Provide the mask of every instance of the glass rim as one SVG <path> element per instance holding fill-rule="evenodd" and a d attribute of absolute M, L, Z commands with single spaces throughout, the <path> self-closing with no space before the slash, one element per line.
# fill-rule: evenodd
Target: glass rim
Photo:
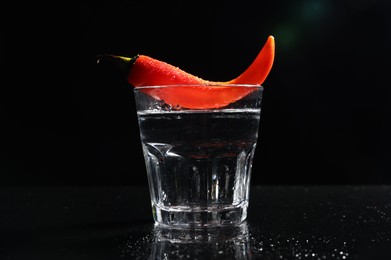
<path fill-rule="evenodd" d="M 187 87 L 231 87 L 250 88 L 256 88 L 262 90 L 263 90 L 263 86 L 258 84 L 234 84 L 214 83 L 209 83 L 199 84 L 195 83 L 197 84 L 170 84 L 154 85 L 142 86 L 134 87 L 134 90 L 150 89 L 165 88 Z"/>

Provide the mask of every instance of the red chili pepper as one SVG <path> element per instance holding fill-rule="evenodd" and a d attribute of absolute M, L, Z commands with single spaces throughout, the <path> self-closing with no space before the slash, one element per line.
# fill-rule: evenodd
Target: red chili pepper
<path fill-rule="evenodd" d="M 238 100 L 252 92 L 256 88 L 230 86 L 227 84 L 244 84 L 261 85 L 268 76 L 274 62 L 275 50 L 274 36 L 269 36 L 267 41 L 253 62 L 241 75 L 229 81 L 221 82 L 205 80 L 182 70 L 172 65 L 145 55 L 138 55 L 132 58 L 110 55 L 101 55 L 115 61 L 126 73 L 128 83 L 134 87 L 165 85 L 183 85 L 181 86 L 162 88 L 147 88 L 143 89 L 144 92 L 160 100 L 164 100 L 168 104 L 176 108 L 176 106 L 194 109 L 219 108 Z M 215 87 L 204 86 L 206 87 L 182 86 L 185 85 L 196 85 L 212 84 L 219 85 Z"/>

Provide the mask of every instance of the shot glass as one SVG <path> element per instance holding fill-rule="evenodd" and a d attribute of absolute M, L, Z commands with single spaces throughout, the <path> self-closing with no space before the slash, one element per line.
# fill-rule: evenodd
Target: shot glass
<path fill-rule="evenodd" d="M 134 93 L 138 122 L 149 186 L 153 218 L 156 225 L 173 228 L 202 228 L 238 225 L 246 219 L 249 200 L 250 183 L 253 158 L 257 143 L 260 118 L 263 87 L 258 85 L 231 85 L 234 91 L 243 92 L 251 88 L 248 94 L 236 101 L 222 107 L 216 108 L 191 109 L 167 104 L 161 99 L 157 99 L 147 93 L 171 90 L 173 94 L 177 88 L 217 88 L 222 87 L 217 85 L 166 85 L 134 88 Z M 183 99 L 198 99 L 197 95 Z"/>

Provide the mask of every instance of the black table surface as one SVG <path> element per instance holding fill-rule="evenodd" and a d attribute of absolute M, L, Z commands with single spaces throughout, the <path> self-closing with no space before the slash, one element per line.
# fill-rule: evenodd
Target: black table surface
<path fill-rule="evenodd" d="M 229 229 L 179 232 L 157 228 L 153 223 L 148 191 L 147 187 L 132 186 L 98 187 L 49 187 L 0 187 L 0 259 L 194 259 L 391 259 L 391 186 L 251 186 L 248 220 L 236 229 Z"/>

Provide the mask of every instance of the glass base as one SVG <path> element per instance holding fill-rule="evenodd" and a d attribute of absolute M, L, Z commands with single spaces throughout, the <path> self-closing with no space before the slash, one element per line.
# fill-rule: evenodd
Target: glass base
<path fill-rule="evenodd" d="M 248 202 L 246 201 L 238 205 L 228 205 L 223 206 L 219 205 L 211 205 L 206 208 L 196 207 L 193 208 L 189 207 L 168 207 L 166 206 L 162 207 L 158 205 L 152 205 L 153 215 L 156 224 L 163 227 L 176 228 L 203 228 L 225 226 L 232 226 L 241 224 L 247 217 Z"/>

